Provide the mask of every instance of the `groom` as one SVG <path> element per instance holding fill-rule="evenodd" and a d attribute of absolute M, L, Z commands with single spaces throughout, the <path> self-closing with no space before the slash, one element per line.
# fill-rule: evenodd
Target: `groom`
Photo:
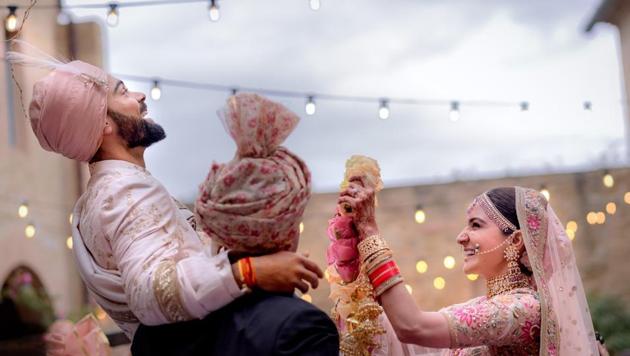
<path fill-rule="evenodd" d="M 323 275 L 317 265 L 302 255 L 286 252 L 252 258 L 252 264 L 259 292 L 243 297 L 246 290 L 236 264 L 237 260 L 228 251 L 218 252 L 207 238 L 197 233 L 189 222 L 190 212 L 181 208 L 160 183 L 145 167 L 144 149 L 166 137 L 162 127 L 146 116 L 145 94 L 129 91 L 123 82 L 109 75 L 101 69 L 80 61 L 53 64 L 53 71 L 34 85 L 29 111 L 32 128 L 42 148 L 75 160 L 89 162 L 91 176 L 85 192 L 77 201 L 73 215 L 73 249 L 82 279 L 96 301 L 133 341 L 133 354 L 216 354 L 231 350 L 230 354 L 338 354 L 338 337 L 335 327 L 322 311 L 296 298 L 269 293 L 292 293 L 296 287 L 306 293 L 306 281 L 315 289 Z M 172 327 L 172 329 L 148 328 L 148 324 Z M 199 337 L 195 345 L 186 335 Z M 185 332 L 178 338 L 172 330 Z M 159 330 L 167 330 L 168 335 L 160 334 Z M 162 349 L 151 348 L 162 344 Z"/>

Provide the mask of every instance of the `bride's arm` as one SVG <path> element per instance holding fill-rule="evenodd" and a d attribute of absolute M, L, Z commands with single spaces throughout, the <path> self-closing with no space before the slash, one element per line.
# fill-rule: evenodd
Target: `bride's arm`
<path fill-rule="evenodd" d="M 422 311 L 417 305 L 402 283 L 400 283 L 385 292 L 380 296 L 381 304 L 385 311 L 399 340 L 404 343 L 413 344 L 430 347 L 441 348 L 446 348 L 450 347 L 450 336 L 448 323 L 445 317 L 439 312 L 430 312 Z"/>

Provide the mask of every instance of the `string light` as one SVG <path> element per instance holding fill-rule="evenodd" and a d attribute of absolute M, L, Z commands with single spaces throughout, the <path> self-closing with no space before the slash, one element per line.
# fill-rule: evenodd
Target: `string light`
<path fill-rule="evenodd" d="M 624 195 L 624 201 L 625 203 L 630 205 L 630 192 L 626 192 Z"/>
<path fill-rule="evenodd" d="M 566 233 L 570 240 L 573 241 L 575 238 L 575 231 L 573 230 L 566 230 Z"/>
<path fill-rule="evenodd" d="M 66 240 L 66 245 L 68 249 L 73 249 L 73 245 L 72 236 L 69 236 Z"/>
<path fill-rule="evenodd" d="M 550 193 L 548 189 L 543 185 L 542 184 L 540 191 L 540 192 L 545 198 L 549 203 L 550 200 Z"/>
<path fill-rule="evenodd" d="M 452 102 L 451 103 L 451 107 L 449 115 L 449 117 L 452 122 L 456 122 L 460 119 L 460 115 L 459 102 L 455 101 L 454 101 Z"/>
<path fill-rule="evenodd" d="M 440 277 L 436 277 L 433 282 L 434 288 L 438 290 L 440 290 L 444 289 L 445 285 L 445 281 L 444 278 Z"/>
<path fill-rule="evenodd" d="M 423 224 L 426 220 L 426 214 L 421 205 L 416 206 L 416 210 L 414 216 L 415 221 L 419 224 Z"/>
<path fill-rule="evenodd" d="M 603 185 L 608 188 L 612 188 L 614 185 L 614 178 L 610 172 L 606 171 L 605 171 L 604 175 L 602 178 Z"/>
<path fill-rule="evenodd" d="M 405 287 L 409 294 L 412 294 L 413 293 L 413 289 L 411 285 L 407 284 L 405 284 Z"/>
<path fill-rule="evenodd" d="M 604 213 L 600 211 L 596 213 L 597 219 L 596 223 L 602 225 L 600 224 L 604 224 L 606 221 L 606 217 Z"/>
<path fill-rule="evenodd" d="M 8 33 L 11 34 L 17 31 L 18 23 L 16 12 L 17 8 L 16 6 L 8 6 L 9 13 L 5 19 L 5 28 Z"/>
<path fill-rule="evenodd" d="M 320 0 L 309 0 L 310 6 L 311 9 L 315 11 L 319 10 L 321 5 L 320 2 Z"/>
<path fill-rule="evenodd" d="M 27 202 L 22 202 L 18 208 L 18 216 L 21 218 L 25 218 L 28 216 L 29 210 Z"/>
<path fill-rule="evenodd" d="M 419 274 L 423 274 L 427 272 L 428 268 L 428 266 L 427 262 L 423 260 L 419 260 L 416 264 L 416 269 Z"/>
<path fill-rule="evenodd" d="M 584 101 L 583 104 L 583 109 L 586 111 L 592 111 L 592 103 L 589 101 Z"/>
<path fill-rule="evenodd" d="M 567 222 L 566 230 L 578 231 L 578 226 L 576 221 L 570 220 L 572 221 Z"/>
<path fill-rule="evenodd" d="M 25 227 L 25 236 L 30 239 L 34 237 L 36 233 L 36 229 L 34 224 L 30 223 Z"/>
<path fill-rule="evenodd" d="M 109 10 L 107 14 L 106 20 L 107 24 L 111 27 L 115 27 L 118 25 L 119 21 L 119 17 L 118 4 L 114 3 L 110 3 L 109 6 Z"/>
<path fill-rule="evenodd" d="M 316 110 L 316 106 L 315 104 L 314 97 L 312 96 L 308 96 L 306 105 L 305 106 L 305 110 L 306 114 L 310 116 L 315 114 Z"/>
<path fill-rule="evenodd" d="M 304 230 L 304 223 L 302 222 L 300 222 L 299 227 L 299 233 L 302 234 Z"/>
<path fill-rule="evenodd" d="M 598 219 L 598 217 L 596 213 L 594 212 L 589 212 L 586 217 L 588 224 L 593 225 L 597 223 Z"/>
<path fill-rule="evenodd" d="M 210 3 L 208 11 L 209 18 L 212 22 L 216 22 L 219 21 L 220 17 L 220 13 L 218 5 L 216 4 L 216 0 L 210 0 Z"/>
<path fill-rule="evenodd" d="M 73 214 L 71 213 L 70 212 L 68 220 L 70 225 L 72 225 L 73 219 Z"/>
<path fill-rule="evenodd" d="M 388 100 L 384 99 L 381 99 L 378 113 L 380 119 L 385 120 L 389 118 L 390 114 L 390 110 L 388 104 Z"/>
<path fill-rule="evenodd" d="M 453 269 L 455 265 L 456 261 L 455 261 L 454 257 L 450 256 L 446 256 L 443 261 L 444 266 L 448 269 Z"/>
<path fill-rule="evenodd" d="M 606 212 L 610 215 L 614 215 L 616 212 L 617 208 L 616 203 L 612 202 L 610 202 L 606 204 Z"/>
<path fill-rule="evenodd" d="M 519 106 L 520 106 L 520 110 L 523 112 L 528 111 L 529 109 L 529 103 L 526 101 L 522 101 L 524 102 L 521 102 Z"/>
<path fill-rule="evenodd" d="M 325 279 L 328 281 L 330 281 L 330 274 L 327 269 L 324 273 Z"/>
<path fill-rule="evenodd" d="M 478 279 L 478 274 L 468 274 L 467 277 L 470 281 L 474 281 Z"/>
<path fill-rule="evenodd" d="M 156 101 L 160 100 L 162 94 L 158 79 L 153 81 L 153 86 L 150 93 L 151 97 L 154 101 Z"/>

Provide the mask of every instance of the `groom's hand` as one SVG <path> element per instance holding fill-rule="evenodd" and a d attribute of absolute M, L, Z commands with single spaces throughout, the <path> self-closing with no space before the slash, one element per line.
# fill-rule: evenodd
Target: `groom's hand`
<path fill-rule="evenodd" d="M 305 256 L 300 254 L 286 251 L 282 251 L 273 254 L 256 257 L 251 259 L 256 278 L 256 285 L 261 289 L 272 292 L 281 292 L 292 293 L 296 287 L 303 293 L 307 293 L 310 285 L 314 289 L 318 287 L 319 279 L 323 278 L 323 273 L 319 266 Z"/>

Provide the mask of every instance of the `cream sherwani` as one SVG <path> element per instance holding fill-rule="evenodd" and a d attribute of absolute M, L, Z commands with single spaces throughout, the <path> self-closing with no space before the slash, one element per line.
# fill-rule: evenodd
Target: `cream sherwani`
<path fill-rule="evenodd" d="M 107 160 L 90 165 L 91 176 L 85 192 L 77 202 L 73 215 L 73 231 L 74 253 L 78 263 L 80 273 L 92 296 L 131 339 L 139 324 L 154 325 L 200 318 L 232 301 L 243 293 L 234 280 L 226 252 L 214 254 L 211 242 L 197 234 L 189 222 L 192 214 L 186 209 L 182 209 L 161 184 L 146 169 L 125 161 Z"/>

